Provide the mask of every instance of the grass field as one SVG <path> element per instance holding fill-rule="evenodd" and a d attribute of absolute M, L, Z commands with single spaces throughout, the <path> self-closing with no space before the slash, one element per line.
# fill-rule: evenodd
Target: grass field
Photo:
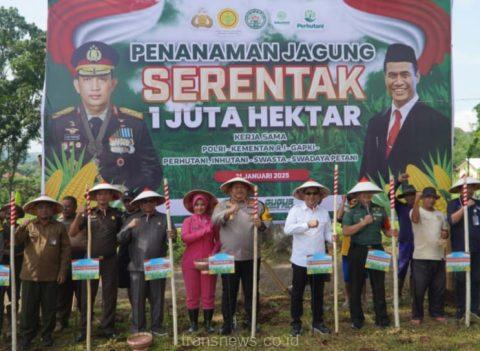
<path fill-rule="evenodd" d="M 338 335 L 323 336 L 311 335 L 308 327 L 310 318 L 309 291 L 306 291 L 305 298 L 304 333 L 297 339 L 290 337 L 289 298 L 280 291 L 263 268 L 261 275 L 261 311 L 259 319 L 261 330 L 255 341 L 249 338 L 249 331 L 239 328 L 229 338 L 214 334 L 207 335 L 201 331 L 193 336 L 185 332 L 188 327 L 184 298 L 183 282 L 180 272 L 176 273 L 179 299 L 179 345 L 176 350 L 239 350 L 243 349 L 260 350 L 344 350 L 366 351 L 383 350 L 480 350 L 480 321 L 474 321 L 469 329 L 455 321 L 453 306 L 447 306 L 448 323 L 444 326 L 426 317 L 423 325 L 415 327 L 409 324 L 410 309 L 408 300 L 401 304 L 401 329 L 397 330 L 393 328 L 381 329 L 374 326 L 370 292 L 368 288 L 368 302 L 365 306 L 366 316 L 366 326 L 360 331 L 354 331 L 350 328 L 348 308 L 340 308 L 340 331 Z M 118 324 L 119 338 L 115 340 L 106 340 L 98 337 L 94 337 L 94 350 L 129 350 L 125 340 L 128 335 L 130 306 L 123 290 L 121 290 L 118 308 Z M 55 333 L 55 346 L 49 350 L 85 350 L 84 344 L 75 344 L 74 339 L 79 326 L 78 313 L 73 313 L 70 328 L 60 333 Z M 333 329 L 333 297 L 330 282 L 326 291 L 325 317 L 327 325 Z M 150 350 L 174 350 L 171 336 L 157 339 Z M 284 283 L 288 285 L 291 278 L 289 264 L 276 264 L 274 268 Z M 214 320 L 216 328 L 221 326 L 220 293 L 221 284 L 217 285 L 217 308 Z M 167 293 L 166 317 L 166 327 L 171 330 L 171 312 L 170 295 Z M 389 314 L 393 311 L 391 297 L 390 279 L 388 279 L 387 301 L 389 305 Z M 0 350 L 9 350 L 5 337 L 0 345 Z M 101 316 L 98 309 L 100 305 L 97 298 L 96 317 Z M 97 329 L 98 319 L 94 321 L 94 334 Z M 243 318 L 242 312 L 238 317 L 239 325 Z M 340 302 L 344 298 L 342 289 L 340 296 Z M 33 350 L 42 350 L 39 346 L 31 348 Z M 238 310 L 243 312 L 241 303 Z"/>

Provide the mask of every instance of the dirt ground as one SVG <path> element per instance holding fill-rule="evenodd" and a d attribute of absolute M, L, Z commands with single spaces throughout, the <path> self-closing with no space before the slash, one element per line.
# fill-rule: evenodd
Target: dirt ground
<path fill-rule="evenodd" d="M 443 325 L 427 317 L 421 326 L 412 326 L 409 321 L 410 311 L 409 300 L 401 303 L 401 329 L 389 328 L 381 329 L 374 326 L 370 290 L 368 288 L 366 308 L 366 325 L 361 331 L 353 331 L 350 327 L 348 307 L 340 307 L 340 333 L 327 336 L 312 335 L 309 329 L 310 311 L 310 295 L 307 289 L 305 296 L 304 332 L 299 338 L 290 338 L 290 301 L 286 293 L 280 289 L 262 265 L 260 282 L 261 308 L 259 319 L 261 330 L 255 339 L 249 338 L 250 333 L 239 326 L 231 337 L 223 337 L 218 334 L 206 334 L 201 330 L 195 335 L 187 334 L 188 322 L 184 300 L 185 294 L 182 276 L 180 272 L 175 273 L 178 301 L 178 314 L 179 346 L 173 347 L 170 290 L 167 291 L 165 325 L 169 331 L 169 336 L 156 339 L 149 350 L 241 350 L 245 349 L 258 350 L 346 350 L 365 351 L 398 350 L 480 350 L 480 321 L 473 320 L 469 329 L 455 321 L 453 306 L 447 305 L 447 324 Z M 117 322 L 119 337 L 115 340 L 105 340 L 96 335 L 98 328 L 98 318 L 94 322 L 93 350 L 114 351 L 129 350 L 125 340 L 129 334 L 129 317 L 130 309 L 125 290 L 121 288 L 119 298 Z M 54 334 L 55 344 L 50 351 L 85 350 L 85 345 L 74 343 L 75 337 L 79 330 L 79 313 L 73 312 L 70 328 L 63 332 Z M 332 282 L 329 282 L 325 292 L 325 314 L 326 324 L 333 329 L 333 303 Z M 273 268 L 285 286 L 290 285 L 291 275 L 290 264 L 276 264 Z M 217 285 L 215 327 L 221 327 L 220 299 L 221 295 L 221 281 Z M 390 315 L 393 315 L 391 280 L 391 272 L 387 277 L 387 301 Z M 0 344 L 0 350 L 11 349 L 5 336 Z M 243 304 L 239 303 L 238 324 L 243 320 Z M 343 283 L 340 279 L 340 305 L 344 302 Z M 99 316 L 100 302 L 97 298 L 96 316 Z M 30 350 L 42 350 L 38 345 Z"/>

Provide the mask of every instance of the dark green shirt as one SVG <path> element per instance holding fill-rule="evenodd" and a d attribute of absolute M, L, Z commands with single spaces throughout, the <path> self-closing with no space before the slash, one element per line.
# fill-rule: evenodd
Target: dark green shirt
<path fill-rule="evenodd" d="M 382 243 L 382 236 L 381 232 L 384 227 L 387 216 L 386 212 L 384 208 L 374 204 L 370 204 L 370 214 L 374 217 L 374 222 L 364 227 L 355 234 L 351 236 L 351 242 L 358 245 L 377 245 Z M 342 222 L 343 226 L 349 226 L 357 224 L 368 214 L 367 208 L 359 203 L 344 214 Z"/>

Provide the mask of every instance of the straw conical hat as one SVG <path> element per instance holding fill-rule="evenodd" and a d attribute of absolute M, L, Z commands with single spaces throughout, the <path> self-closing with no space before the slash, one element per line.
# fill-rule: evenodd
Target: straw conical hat
<path fill-rule="evenodd" d="M 166 201 L 165 197 L 161 195 L 156 192 L 149 189 L 144 189 L 140 194 L 131 201 L 131 205 L 137 203 L 142 200 L 149 198 L 155 198 L 159 201 L 157 201 L 157 206 L 161 205 L 162 204 Z"/>
<path fill-rule="evenodd" d="M 112 192 L 113 196 L 113 200 L 117 200 L 121 198 L 123 194 L 121 190 L 116 186 L 108 183 L 107 182 L 103 182 L 96 185 L 88 191 L 91 196 L 94 196 L 96 192 L 100 191 L 101 190 L 108 190 Z"/>
<path fill-rule="evenodd" d="M 184 206 L 189 212 L 193 213 L 193 206 L 192 201 L 195 196 L 200 194 L 205 196 L 208 200 L 208 213 L 211 213 L 218 202 L 217 198 L 211 193 L 207 191 L 199 189 L 194 189 L 189 192 L 184 196 L 183 201 Z"/>
<path fill-rule="evenodd" d="M 246 185 L 249 189 L 249 190 L 252 194 L 254 190 L 254 184 L 245 179 L 241 177 L 235 177 L 225 182 L 220 186 L 220 190 L 226 194 L 228 194 L 228 190 L 233 183 L 242 183 Z"/>
<path fill-rule="evenodd" d="M 329 189 L 323 185 L 313 180 L 309 180 L 304 183 L 295 189 L 292 196 L 299 200 L 303 200 L 303 189 L 310 188 L 312 187 L 319 188 L 321 193 L 322 193 L 322 196 L 326 196 L 330 193 Z"/>
<path fill-rule="evenodd" d="M 33 215 L 37 215 L 35 209 L 38 204 L 43 202 L 50 203 L 53 205 L 55 214 L 61 213 L 63 209 L 63 205 L 59 202 L 50 197 L 45 195 L 41 195 L 41 196 L 27 203 L 23 208 L 25 212 Z"/>
<path fill-rule="evenodd" d="M 360 193 L 364 192 L 373 193 L 379 193 L 383 192 L 382 189 L 373 183 L 369 181 L 365 178 L 363 178 L 347 193 L 349 194 Z"/>
<path fill-rule="evenodd" d="M 462 186 L 463 186 L 465 181 L 464 178 L 460 178 L 452 187 L 451 186 L 450 193 L 457 193 L 461 192 Z M 466 180 L 467 185 L 471 185 L 474 186 L 475 190 L 476 190 L 480 189 L 480 180 L 478 180 L 472 177 L 467 177 Z"/>

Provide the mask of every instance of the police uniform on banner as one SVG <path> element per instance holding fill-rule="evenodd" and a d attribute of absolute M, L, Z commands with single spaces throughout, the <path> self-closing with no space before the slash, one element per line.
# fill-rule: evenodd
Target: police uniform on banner
<path fill-rule="evenodd" d="M 60 160 L 62 149 L 66 154 L 67 158 L 72 156 L 79 160 L 83 153 L 83 165 L 92 160 L 98 165 L 100 174 L 104 180 L 116 184 L 122 184 L 131 189 L 148 187 L 155 189 L 161 184 L 162 174 L 162 169 L 145 122 L 142 113 L 123 107 L 117 107 L 111 104 L 100 116 L 90 116 L 85 109 L 84 104 L 74 107 L 69 107 L 53 115 L 49 120 L 48 139 L 47 158 L 53 161 L 53 151 Z M 101 42 L 88 42 L 79 47 L 72 56 L 72 63 L 78 76 L 97 76 L 111 74 L 118 61 L 118 54 L 113 48 Z"/>

